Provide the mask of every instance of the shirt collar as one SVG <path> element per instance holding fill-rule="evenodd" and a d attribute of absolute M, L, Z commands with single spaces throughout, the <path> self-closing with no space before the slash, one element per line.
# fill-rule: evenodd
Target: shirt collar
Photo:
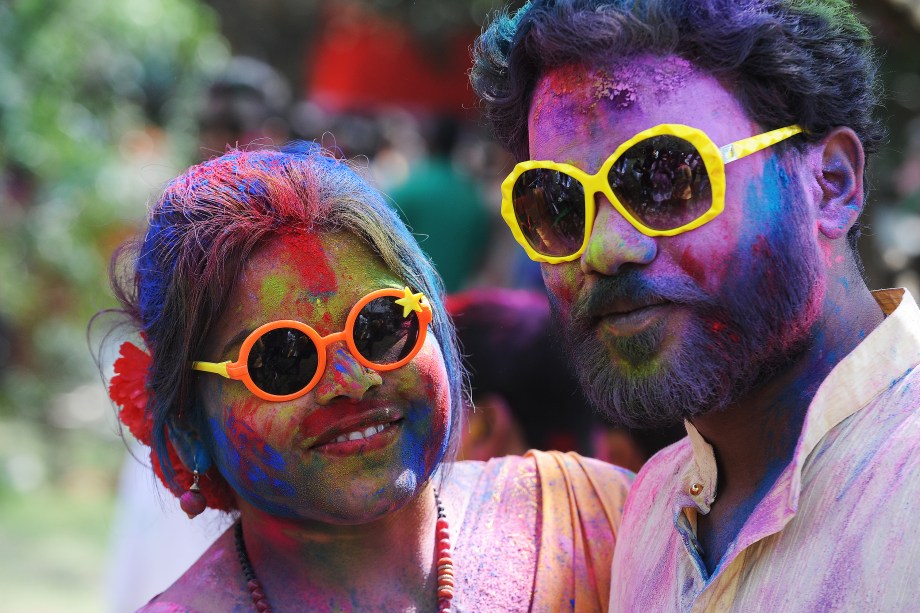
<path fill-rule="evenodd" d="M 787 488 L 785 519 L 777 517 L 783 524 L 797 511 L 802 466 L 820 441 L 834 427 L 864 407 L 906 371 L 920 363 L 920 311 L 913 297 L 903 288 L 874 291 L 873 295 L 887 317 L 849 354 L 834 367 L 819 387 L 809 406 L 803 428 L 791 463 L 774 485 L 770 498 L 780 493 L 777 488 Z M 680 508 L 695 508 L 707 514 L 716 496 L 717 472 L 713 448 L 688 420 L 685 424 L 694 459 L 682 472 L 676 502 Z"/>

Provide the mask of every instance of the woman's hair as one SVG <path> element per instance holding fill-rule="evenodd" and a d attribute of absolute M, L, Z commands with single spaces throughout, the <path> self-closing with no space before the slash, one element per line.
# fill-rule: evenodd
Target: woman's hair
<path fill-rule="evenodd" d="M 749 117 L 768 130 L 797 123 L 806 130 L 806 139 L 820 139 L 832 128 L 846 125 L 855 131 L 868 155 L 876 151 L 885 138 L 885 128 L 877 114 L 881 98 L 877 56 L 868 29 L 860 23 L 848 0 L 533 0 L 511 16 L 501 12 L 475 43 L 471 82 L 481 100 L 484 114 L 499 141 L 519 160 L 528 159 L 527 116 L 538 77 L 555 67 L 639 54 L 678 55 L 711 74 L 732 90 Z M 855 224 L 848 239 L 854 246 L 859 224 Z M 803 140 L 792 139 L 786 147 Z"/>
<path fill-rule="evenodd" d="M 432 329 L 442 351 L 450 383 L 452 408 L 449 458 L 456 450 L 462 411 L 462 373 L 453 330 L 442 303 L 442 285 L 434 269 L 396 213 L 347 163 L 337 159 L 314 143 L 292 143 L 278 150 L 233 151 L 193 167 L 169 183 L 149 212 L 148 228 L 142 242 L 123 245 L 113 257 L 110 272 L 115 295 L 144 337 L 152 359 L 146 384 L 151 396 L 146 407 L 153 424 L 152 446 L 168 485 L 175 489 L 175 474 L 167 452 L 167 427 L 180 423 L 198 430 L 208 451 L 212 444 L 201 404 L 194 394 L 192 361 L 202 354 L 212 326 L 219 320 L 244 262 L 256 247 L 280 233 L 299 231 L 314 233 L 348 232 L 362 239 L 403 282 L 428 296 L 433 313 Z"/>

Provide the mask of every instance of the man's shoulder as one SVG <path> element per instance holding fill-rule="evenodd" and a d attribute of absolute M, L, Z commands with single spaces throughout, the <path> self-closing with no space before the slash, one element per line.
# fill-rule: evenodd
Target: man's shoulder
<path fill-rule="evenodd" d="M 887 457 L 902 465 L 920 466 L 920 367 L 916 367 L 896 381 L 865 410 L 857 418 L 849 433 L 848 444 L 856 450 L 871 450 L 883 457 Z M 920 472 L 914 472 L 915 479 L 920 485 Z"/>

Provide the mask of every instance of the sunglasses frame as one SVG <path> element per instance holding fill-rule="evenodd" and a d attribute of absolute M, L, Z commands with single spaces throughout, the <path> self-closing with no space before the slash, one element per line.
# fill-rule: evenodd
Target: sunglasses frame
<path fill-rule="evenodd" d="M 680 124 L 660 124 L 639 133 L 619 146 L 606 160 L 595 174 L 590 174 L 572 165 L 548 160 L 530 160 L 518 163 L 502 183 L 502 201 L 501 214 L 515 238 L 532 260 L 553 264 L 572 261 L 580 257 L 586 249 L 593 227 L 596 215 L 595 194 L 602 193 L 617 211 L 638 231 L 650 237 L 673 236 L 699 227 L 712 220 L 724 210 L 726 184 L 725 165 L 776 144 L 803 131 L 799 126 L 793 125 L 746 138 L 719 148 L 703 130 Z M 607 177 L 611 168 L 622 155 L 636 144 L 656 136 L 674 136 L 689 142 L 699 153 L 709 176 L 712 194 L 712 205 L 703 215 L 677 228 L 664 230 L 650 228 L 630 214 L 615 195 Z M 580 248 L 569 256 L 554 256 L 540 253 L 530 245 L 518 223 L 514 210 L 513 189 L 517 181 L 523 173 L 534 169 L 555 170 L 576 179 L 582 184 L 585 195 L 585 234 Z"/>
<path fill-rule="evenodd" d="M 332 343 L 344 341 L 352 355 L 362 366 L 384 372 L 402 367 L 416 356 L 425 342 L 428 326 L 432 320 L 432 311 L 427 299 L 422 293 L 414 293 L 407 287 L 402 290 L 394 288 L 389 288 L 373 291 L 362 298 L 349 310 L 344 330 L 323 336 L 307 324 L 294 320 L 279 320 L 267 323 L 257 328 L 247 336 L 242 345 L 236 361 L 215 362 L 195 361 L 191 366 L 193 370 L 217 374 L 230 379 L 242 381 L 254 395 L 264 400 L 275 402 L 294 400 L 310 392 L 317 384 L 325 372 L 327 360 L 327 347 Z M 313 378 L 301 389 L 290 394 L 282 395 L 271 394 L 259 388 L 252 379 L 248 371 L 248 359 L 250 351 L 262 335 L 280 328 L 291 328 L 302 332 L 310 338 L 317 350 L 317 368 Z M 411 312 L 416 312 L 419 322 L 419 330 L 415 345 L 405 357 L 391 364 L 377 364 L 366 359 L 358 351 L 354 341 L 354 325 L 362 309 L 374 300 L 384 297 L 395 297 L 400 299 L 395 302 L 404 308 L 404 317 L 408 317 Z"/>

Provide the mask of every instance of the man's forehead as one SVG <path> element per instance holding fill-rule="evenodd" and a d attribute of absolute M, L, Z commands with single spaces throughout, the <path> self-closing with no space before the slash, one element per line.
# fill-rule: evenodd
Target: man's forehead
<path fill-rule="evenodd" d="M 641 131 L 663 123 L 687 124 L 703 130 L 718 142 L 729 142 L 751 134 L 750 122 L 736 96 L 711 74 L 679 56 L 641 56 L 585 65 L 566 65 L 549 70 L 540 77 L 535 88 L 528 117 L 528 139 L 531 159 L 548 159 L 571 163 L 587 171 L 600 165 L 618 145 Z"/>
<path fill-rule="evenodd" d="M 568 113 L 587 113 L 599 107 L 609 110 L 627 111 L 633 108 L 642 97 L 660 100 L 681 89 L 689 77 L 699 73 L 697 69 L 690 61 L 678 56 L 663 57 L 645 55 L 627 58 L 614 58 L 589 64 L 568 64 L 551 69 L 541 76 L 535 89 L 531 109 L 531 122 L 539 121 L 549 104 L 558 112 L 561 104 Z"/>

